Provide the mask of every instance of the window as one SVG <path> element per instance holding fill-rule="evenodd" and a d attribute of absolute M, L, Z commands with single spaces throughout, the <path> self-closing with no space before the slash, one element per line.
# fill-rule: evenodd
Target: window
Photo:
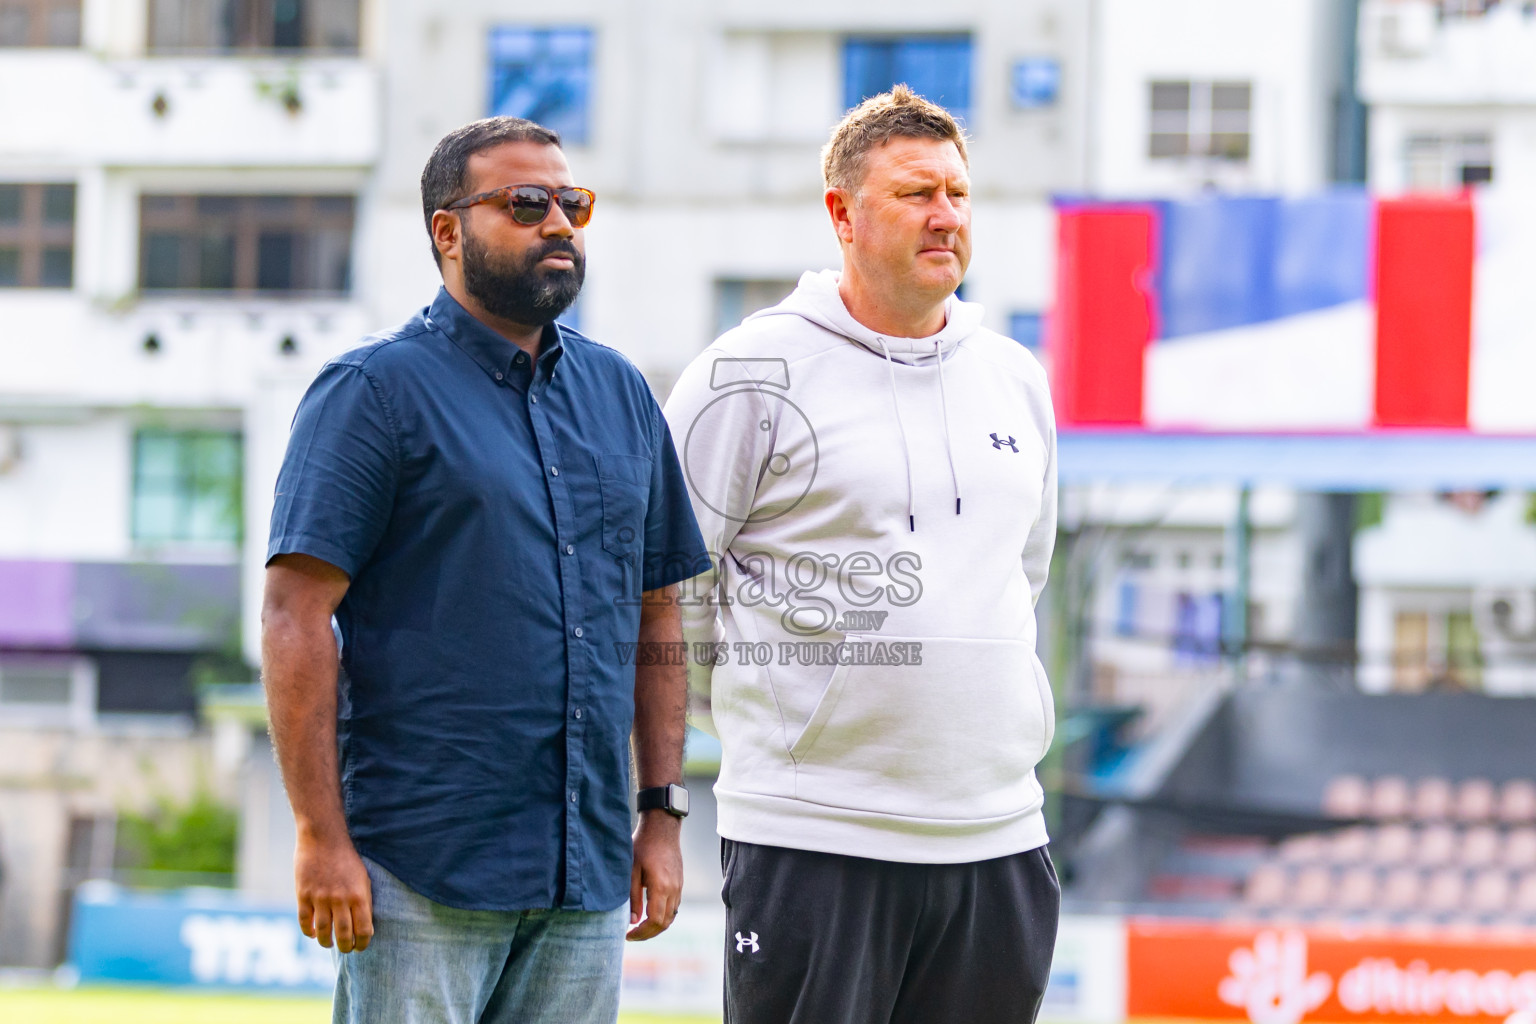
<path fill-rule="evenodd" d="M 286 293 L 344 293 L 349 290 L 350 254 L 355 205 L 351 196 L 144 195 L 141 199 L 141 287 L 146 290 L 197 290 Z"/>
<path fill-rule="evenodd" d="M 1480 17 L 1498 4 L 1500 0 L 1436 0 L 1436 6 L 1440 15 L 1447 19 L 1470 18 Z"/>
<path fill-rule="evenodd" d="M 81 42 L 81 0 L 0 0 L 0 47 L 79 47 Z"/>
<path fill-rule="evenodd" d="M 258 52 L 299 50 L 344 53 L 357 53 L 360 33 L 360 0 L 150 0 L 149 44 L 151 52 Z"/>
<path fill-rule="evenodd" d="M 73 245 L 75 202 L 75 186 L 63 184 L 0 184 L 0 287 L 27 287 L 70 288 L 73 283 Z"/>
<path fill-rule="evenodd" d="M 715 336 L 719 336 L 739 325 L 746 316 L 779 303 L 793 291 L 797 283 L 794 279 L 722 279 L 715 282 L 716 313 Z"/>
<path fill-rule="evenodd" d="M 592 31 L 577 27 L 551 28 L 497 27 L 490 32 L 489 113 L 493 116 L 509 115 L 528 119 L 559 132 L 566 143 L 585 144 L 589 138 L 589 102 L 591 82 Z"/>
<path fill-rule="evenodd" d="M 1198 157 L 1245 163 L 1249 159 L 1252 85 L 1244 82 L 1153 81 L 1150 86 L 1150 123 L 1149 156 L 1155 159 Z"/>
<path fill-rule="evenodd" d="M 1044 343 L 1045 319 L 1043 314 L 1036 312 L 1015 312 L 1009 316 L 1009 335 L 1017 342 L 1033 352 L 1039 353 Z"/>
<path fill-rule="evenodd" d="M 95 680 L 91 662 L 77 658 L 40 655 L 32 656 L 8 655 L 0 664 L 0 720 L 15 724 L 60 727 L 88 725 L 95 715 Z"/>
<path fill-rule="evenodd" d="M 1443 191 L 1492 182 L 1494 173 L 1491 136 L 1485 132 L 1457 134 L 1417 134 L 1409 137 L 1406 146 L 1406 182 L 1409 189 L 1416 191 Z"/>
<path fill-rule="evenodd" d="M 1010 96 L 1015 109 L 1037 109 L 1055 105 L 1059 95 L 1061 76 L 1060 64 L 1054 57 L 1018 59 L 1012 65 L 1010 75 Z"/>
<path fill-rule="evenodd" d="M 897 83 L 905 83 L 922 96 L 943 106 L 962 122 L 969 120 L 971 111 L 971 69 L 972 41 L 969 35 L 917 35 L 890 37 L 851 37 L 846 41 L 844 51 L 845 83 L 844 96 L 846 106 L 851 108 L 866 98 L 888 90 Z"/>
<path fill-rule="evenodd" d="M 709 81 L 703 95 L 707 123 L 713 137 L 723 141 L 821 144 L 843 113 L 841 76 L 841 38 L 825 32 L 747 31 L 724 33 L 708 53 Z"/>
<path fill-rule="evenodd" d="M 144 430 L 136 435 L 134 449 L 134 488 L 132 508 L 132 535 L 138 543 L 238 543 L 242 535 L 242 448 L 240 435 L 232 432 Z"/>

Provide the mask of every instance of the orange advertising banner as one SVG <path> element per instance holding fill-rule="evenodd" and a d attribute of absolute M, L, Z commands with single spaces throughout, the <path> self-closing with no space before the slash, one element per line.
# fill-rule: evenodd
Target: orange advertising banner
<path fill-rule="evenodd" d="M 1127 921 L 1127 1012 L 1130 1017 L 1174 1017 L 1250 1021 L 1254 1024 L 1299 1024 L 1303 1021 L 1376 1022 L 1506 1020 L 1519 1013 L 1511 1024 L 1536 1024 L 1536 940 L 1420 936 L 1382 931 L 1291 927 L 1231 926 L 1216 923 L 1141 919 Z"/>

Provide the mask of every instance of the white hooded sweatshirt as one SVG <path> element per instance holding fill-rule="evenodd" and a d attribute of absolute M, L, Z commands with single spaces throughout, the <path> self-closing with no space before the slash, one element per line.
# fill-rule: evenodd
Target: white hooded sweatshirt
<path fill-rule="evenodd" d="M 805 273 L 793 295 L 722 336 L 684 371 L 665 407 L 714 569 L 685 587 L 684 627 L 697 724 L 719 736 L 724 753 L 716 790 L 720 835 L 739 841 L 901 862 L 961 863 L 1014 854 L 1048 842 L 1035 769 L 1054 736 L 1054 705 L 1036 647 L 1034 605 L 1045 582 L 1056 530 L 1055 431 L 1043 368 L 1023 346 L 980 326 L 981 307 L 950 298 L 942 331 L 923 339 L 885 338 L 854 320 L 838 295 L 838 273 Z"/>

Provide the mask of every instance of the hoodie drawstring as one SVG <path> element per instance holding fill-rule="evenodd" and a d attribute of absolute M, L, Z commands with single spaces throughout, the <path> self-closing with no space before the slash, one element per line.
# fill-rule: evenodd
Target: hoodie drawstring
<path fill-rule="evenodd" d="M 961 491 L 953 452 L 947 408 L 947 398 L 944 386 L 943 366 L 944 362 L 941 351 L 942 343 L 935 341 L 935 356 L 938 366 L 938 376 L 941 399 L 941 411 L 943 416 L 947 456 L 949 463 L 955 495 L 956 516 L 961 515 Z"/>
<path fill-rule="evenodd" d="M 911 457 L 901 412 L 893 361 L 888 348 L 883 337 L 877 337 L 887 363 L 892 397 L 901 440 L 906 469 L 908 500 L 907 506 L 910 532 L 915 532 L 915 502 L 912 472 Z"/>

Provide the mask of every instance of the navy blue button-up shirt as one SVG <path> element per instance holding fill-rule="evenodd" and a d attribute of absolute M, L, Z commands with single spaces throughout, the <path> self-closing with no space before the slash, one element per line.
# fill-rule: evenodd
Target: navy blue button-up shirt
<path fill-rule="evenodd" d="M 547 328 L 537 362 L 476 320 L 443 289 L 431 308 L 324 366 L 299 407 L 278 481 L 268 556 L 304 553 L 341 567 L 352 582 L 337 612 L 345 674 L 338 710 L 342 793 L 349 830 L 360 852 L 433 901 L 464 909 L 614 909 L 628 897 L 631 866 L 628 741 L 634 712 L 634 665 L 622 646 L 638 639 L 640 594 L 693 576 L 707 563 L 668 427 L 642 376 L 623 356 L 564 327 Z"/>

